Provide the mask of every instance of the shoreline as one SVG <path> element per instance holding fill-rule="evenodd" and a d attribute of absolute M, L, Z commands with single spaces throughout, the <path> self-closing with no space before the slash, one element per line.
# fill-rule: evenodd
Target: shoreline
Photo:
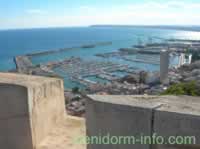
<path fill-rule="evenodd" d="M 164 41 L 167 43 L 150 43 L 152 44 L 147 43 L 144 45 L 133 45 L 133 48 L 121 48 L 116 51 L 117 52 L 109 53 L 97 54 L 94 56 L 101 57 L 102 57 L 102 62 L 105 62 L 107 58 L 116 58 L 127 61 L 127 62 L 136 63 L 145 63 L 155 65 L 159 65 L 160 61 L 158 58 L 159 54 L 160 56 L 160 51 L 164 49 L 168 49 L 170 53 L 186 53 L 187 55 L 185 48 L 192 47 L 193 47 L 193 41 L 188 40 L 184 40 L 172 39 L 174 40 L 170 40 Z M 31 57 L 36 56 L 48 55 L 49 54 L 60 52 L 71 49 L 76 49 L 74 48 L 64 48 L 62 49 L 55 50 L 51 50 L 40 52 L 34 53 L 30 53 L 23 56 L 16 56 L 15 59 L 15 63 L 17 67 L 17 69 L 21 72 L 38 74 L 42 74 L 46 76 L 50 75 L 51 76 L 55 76 L 56 73 L 60 76 L 62 76 L 63 75 L 58 73 L 60 72 L 55 72 L 56 71 L 52 69 L 57 65 L 57 67 L 67 67 L 65 68 L 64 69 L 64 73 L 69 74 L 68 75 L 72 73 L 67 70 L 68 66 L 64 64 L 68 63 L 73 66 L 73 65 L 76 66 L 76 63 L 80 63 L 79 65 L 81 65 L 86 66 L 84 65 L 88 63 L 86 61 L 82 61 L 80 62 L 79 57 L 75 57 L 67 60 L 68 59 L 61 61 L 51 61 L 45 64 L 33 65 L 31 62 Z M 97 46 L 101 46 L 108 45 L 112 44 L 112 42 L 100 42 L 100 43 L 84 45 L 83 45 L 78 48 L 93 48 Z M 72 79 L 74 75 L 76 76 L 78 75 L 75 80 L 80 80 L 78 81 L 79 83 L 82 79 L 81 72 L 84 71 L 80 69 L 80 72 L 76 74 L 76 73 L 71 76 Z M 90 71 L 87 67 L 84 73 L 90 75 L 95 73 L 90 73 L 94 69 L 96 69 L 96 66 L 92 66 Z M 106 76 L 106 78 L 114 78 L 110 73 L 109 75 L 111 76 Z M 187 42 L 178 44 L 173 42 L 173 41 L 182 42 Z M 100 72 L 99 73 L 100 77 L 105 76 L 105 73 L 104 75 L 100 75 L 100 74 L 104 74 Z M 76 68 L 71 70 L 70 71 L 74 72 Z M 136 56 L 135 58 L 131 57 L 127 57 L 130 56 Z M 195 46 L 193 50 L 197 50 Z M 95 61 L 91 63 L 95 64 Z M 196 47 L 196 43 L 195 41 L 195 45 Z M 176 65 L 178 66 L 178 62 Z M 174 66 L 175 68 L 175 64 L 173 64 Z M 200 43 L 200 41 L 197 42 Z M 186 43 L 189 42 L 191 43 Z"/>

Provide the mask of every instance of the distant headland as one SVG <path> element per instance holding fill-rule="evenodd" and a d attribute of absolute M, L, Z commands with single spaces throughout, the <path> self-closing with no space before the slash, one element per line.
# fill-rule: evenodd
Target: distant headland
<path fill-rule="evenodd" d="M 142 28 L 147 28 L 162 29 L 168 29 L 177 30 L 192 31 L 200 32 L 200 25 L 192 25 L 188 26 L 184 25 L 186 26 L 182 25 L 184 26 L 180 25 L 181 26 L 177 25 L 113 25 L 109 24 L 111 25 L 107 24 L 109 25 L 92 25 L 89 27 L 127 27 Z"/>

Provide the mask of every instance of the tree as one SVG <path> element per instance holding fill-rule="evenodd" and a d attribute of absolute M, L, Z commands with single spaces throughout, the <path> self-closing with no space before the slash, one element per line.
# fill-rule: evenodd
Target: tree
<path fill-rule="evenodd" d="M 147 75 L 147 72 L 143 71 L 139 72 L 139 77 L 140 75 L 139 82 L 140 83 L 145 83 Z"/>
<path fill-rule="evenodd" d="M 73 94 L 74 93 L 78 93 L 79 91 L 79 87 L 75 87 L 73 88 L 72 89 Z"/>
<path fill-rule="evenodd" d="M 192 55 L 192 62 L 194 62 L 198 60 L 200 60 L 200 52 L 193 52 Z"/>

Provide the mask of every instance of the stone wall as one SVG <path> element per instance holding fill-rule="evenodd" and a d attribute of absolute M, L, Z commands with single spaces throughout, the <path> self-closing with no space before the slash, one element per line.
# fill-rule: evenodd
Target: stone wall
<path fill-rule="evenodd" d="M 106 145 L 102 143 L 96 145 L 94 144 L 89 144 L 87 149 L 200 149 L 200 98 L 195 98 L 184 96 L 180 97 L 170 96 L 113 96 L 109 95 L 105 96 L 99 95 L 90 95 L 87 100 L 86 107 L 86 118 L 87 136 L 131 136 L 140 137 L 141 135 L 146 136 L 151 136 L 156 133 L 158 136 L 162 136 L 166 138 L 170 136 L 196 136 L 196 145 L 157 145 L 145 144 L 141 145 L 141 142 L 136 142 L 136 144 L 108 144 Z M 5 73 L 0 73 L 0 148 L 5 149 L 37 149 L 50 133 L 58 124 L 62 124 L 65 120 L 64 93 L 63 83 L 60 79 L 41 77 Z M 62 130 L 60 130 L 63 140 L 66 140 Z M 70 128 L 71 124 L 66 126 Z M 55 138 L 55 140 L 59 140 L 59 138 Z"/>
<path fill-rule="evenodd" d="M 136 144 L 117 144 L 115 145 L 111 143 L 106 145 L 101 142 L 100 144 L 93 144 L 89 143 L 88 149 L 199 149 L 200 147 L 200 98 L 195 98 L 184 96 L 180 97 L 170 96 L 116 96 L 108 95 L 104 96 L 98 95 L 89 95 L 86 106 L 86 120 L 87 136 L 91 137 L 98 136 L 107 136 L 109 133 L 109 136 L 133 136 L 137 138 L 139 137 L 139 141 L 136 140 Z M 181 137 L 190 136 L 196 136 L 196 145 L 169 145 L 165 144 L 159 145 L 146 144 L 140 145 L 142 144 L 140 136 L 152 136 L 156 133 L 156 136 L 161 136 L 167 139 L 170 136 L 183 136 Z"/>
<path fill-rule="evenodd" d="M 59 79 L 31 76 L 14 74 L 4 73 L 0 73 L 0 133 L 0 148 L 5 149 L 37 149 L 37 147 L 40 143 L 56 125 L 62 123 L 64 120 L 65 111 L 64 102 L 64 94 L 63 81 Z"/>

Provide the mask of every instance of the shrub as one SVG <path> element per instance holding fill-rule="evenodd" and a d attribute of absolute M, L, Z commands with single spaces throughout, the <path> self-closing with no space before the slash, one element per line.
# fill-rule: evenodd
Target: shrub
<path fill-rule="evenodd" d="M 192 82 L 185 83 L 181 83 L 175 84 L 171 86 L 165 91 L 160 95 L 183 95 L 196 96 L 200 96 L 200 88 L 198 87 L 196 82 L 194 81 L 190 81 Z"/>
<path fill-rule="evenodd" d="M 192 54 L 192 62 L 194 62 L 198 60 L 200 60 L 200 52 L 196 50 L 197 51 L 191 50 L 187 50 L 189 51 L 187 52 Z"/>
<path fill-rule="evenodd" d="M 79 87 L 75 87 L 73 88 L 72 89 L 73 94 L 74 93 L 78 93 L 79 91 Z"/>

